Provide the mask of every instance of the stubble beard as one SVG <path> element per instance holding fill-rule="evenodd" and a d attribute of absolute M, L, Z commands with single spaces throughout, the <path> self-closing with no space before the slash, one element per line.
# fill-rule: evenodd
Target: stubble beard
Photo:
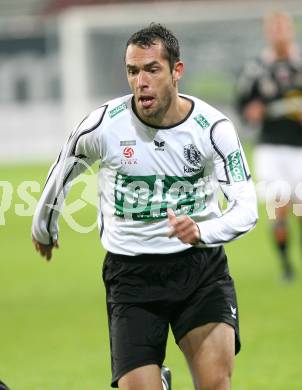
<path fill-rule="evenodd" d="M 154 124 L 161 123 L 170 107 L 172 103 L 172 96 L 171 91 L 167 91 L 169 92 L 158 102 L 158 107 L 153 109 L 143 109 L 142 112 L 143 116 Z"/>

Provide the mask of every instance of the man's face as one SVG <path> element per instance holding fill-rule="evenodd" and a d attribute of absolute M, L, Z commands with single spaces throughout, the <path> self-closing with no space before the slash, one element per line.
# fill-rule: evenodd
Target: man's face
<path fill-rule="evenodd" d="M 268 40 L 274 49 L 275 48 L 276 50 L 281 49 L 285 49 L 292 43 L 294 34 L 292 22 L 290 18 L 286 15 L 272 15 L 266 22 L 266 32 Z"/>
<path fill-rule="evenodd" d="M 164 49 L 161 42 L 157 42 L 154 44 L 145 48 L 132 44 L 128 46 L 125 57 L 127 72 L 127 76 L 130 87 L 134 95 L 136 108 L 141 118 L 152 124 L 155 124 L 162 119 L 170 107 L 173 100 L 177 93 L 177 84 L 174 75 L 174 71 L 171 73 L 168 60 L 164 57 Z"/>

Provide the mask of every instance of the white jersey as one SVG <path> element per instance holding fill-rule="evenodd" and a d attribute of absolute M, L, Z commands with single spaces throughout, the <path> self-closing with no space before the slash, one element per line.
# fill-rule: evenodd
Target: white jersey
<path fill-rule="evenodd" d="M 201 236 L 200 247 L 216 246 L 235 239 L 253 228 L 257 219 L 257 209 L 255 192 L 244 154 L 235 130 L 230 120 L 217 110 L 197 98 L 181 95 L 192 102 L 192 109 L 184 120 L 173 126 L 162 128 L 152 127 L 142 122 L 134 111 L 132 94 L 110 101 L 91 113 L 70 136 L 57 161 L 51 169 L 42 195 L 37 207 L 33 222 L 33 236 L 41 243 L 48 244 L 58 237 L 58 212 L 71 182 L 83 169 L 84 165 L 78 163 L 79 159 L 90 165 L 100 160 L 99 183 L 99 210 L 98 221 L 102 243 L 105 249 L 114 253 L 129 255 L 136 255 L 146 253 L 172 253 L 184 250 L 192 245 L 182 243 L 177 237 L 168 238 L 169 226 L 167 215 L 167 208 L 173 209 L 176 215 L 187 214 L 198 224 Z M 229 205 L 226 211 L 222 213 L 218 200 L 219 187 L 223 193 Z"/>

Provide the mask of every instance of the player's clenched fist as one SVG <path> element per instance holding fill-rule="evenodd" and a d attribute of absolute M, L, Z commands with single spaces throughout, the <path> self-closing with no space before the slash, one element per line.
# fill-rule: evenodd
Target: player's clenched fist
<path fill-rule="evenodd" d="M 35 247 L 36 251 L 40 253 L 42 257 L 45 257 L 47 261 L 50 261 L 52 257 L 52 252 L 53 248 L 59 248 L 59 245 L 57 241 L 55 239 L 52 244 L 48 245 L 43 244 L 39 242 L 32 236 L 32 241 Z"/>
<path fill-rule="evenodd" d="M 184 243 L 193 245 L 197 243 L 200 239 L 200 232 L 198 227 L 194 220 L 189 217 L 190 216 L 185 215 L 179 216 L 181 217 L 176 217 L 172 209 L 167 210 L 169 222 L 171 229 L 168 235 L 170 238 L 175 236 L 179 239 Z"/>

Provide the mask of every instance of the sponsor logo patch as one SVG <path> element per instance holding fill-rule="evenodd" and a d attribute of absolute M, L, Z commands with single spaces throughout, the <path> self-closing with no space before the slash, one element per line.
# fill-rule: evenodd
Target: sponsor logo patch
<path fill-rule="evenodd" d="M 204 115 L 198 114 L 195 118 L 194 116 L 194 120 L 204 129 L 210 126 L 209 122 L 207 121 L 205 117 L 202 116 Z"/>
<path fill-rule="evenodd" d="M 127 158 L 131 158 L 134 154 L 134 149 L 130 147 L 125 147 L 123 151 L 123 155 Z"/>
<path fill-rule="evenodd" d="M 239 150 L 236 150 L 227 156 L 228 165 L 232 176 L 234 181 L 236 182 L 245 181 L 246 179 L 243 166 L 241 154 Z"/>
<path fill-rule="evenodd" d="M 125 141 L 120 141 L 120 146 L 132 146 L 136 145 L 136 140 L 123 140 Z"/>
<path fill-rule="evenodd" d="M 200 170 L 200 168 L 196 168 L 190 167 L 184 165 L 184 171 L 185 175 L 187 173 L 199 173 L 203 174 L 203 170 Z"/>
<path fill-rule="evenodd" d="M 122 153 L 121 164 L 124 165 L 131 166 L 129 165 L 134 165 L 138 164 L 138 159 L 134 156 L 135 154 L 135 152 L 133 148 L 128 146 L 124 148 Z"/>
<path fill-rule="evenodd" d="M 117 115 L 123 111 L 127 108 L 126 103 L 123 103 L 113 109 L 109 111 L 109 115 L 111 119 L 112 118 Z"/>
<path fill-rule="evenodd" d="M 233 305 L 230 305 L 231 311 L 232 315 L 231 313 L 232 319 L 233 317 L 236 321 L 237 317 L 237 308 L 232 306 Z"/>
<path fill-rule="evenodd" d="M 192 215 L 205 209 L 208 195 L 213 191 L 211 187 L 208 188 L 208 183 L 206 178 L 202 178 L 200 174 L 188 177 L 168 176 L 159 174 L 147 176 L 129 176 L 119 172 L 116 176 L 114 196 L 115 196 L 115 215 L 122 218 L 137 220 L 153 220 L 161 218 L 167 218 L 167 209 L 172 208 L 177 216 L 183 214 Z"/>
<path fill-rule="evenodd" d="M 165 141 L 160 141 L 154 140 L 155 150 L 158 151 L 164 151 Z"/>

